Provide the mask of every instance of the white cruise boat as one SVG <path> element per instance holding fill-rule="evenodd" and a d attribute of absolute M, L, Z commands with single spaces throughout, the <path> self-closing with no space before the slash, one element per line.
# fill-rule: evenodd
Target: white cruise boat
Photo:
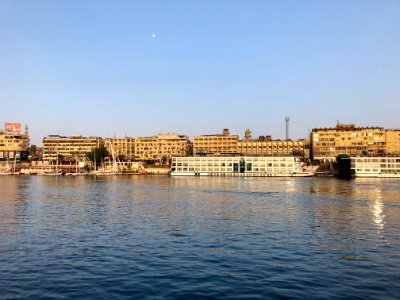
<path fill-rule="evenodd" d="M 358 177 L 369 177 L 392 178 L 400 178 L 400 157 L 350 157 L 351 171 L 353 176 Z"/>
<path fill-rule="evenodd" d="M 226 156 L 222 157 L 172 157 L 171 176 L 183 176 L 187 175 L 198 176 L 217 176 L 264 177 L 276 176 L 287 177 L 297 177 L 314 176 L 316 168 L 312 166 L 308 166 L 299 158 L 291 156 L 277 157 L 264 156 L 262 157 L 240 156 Z"/>

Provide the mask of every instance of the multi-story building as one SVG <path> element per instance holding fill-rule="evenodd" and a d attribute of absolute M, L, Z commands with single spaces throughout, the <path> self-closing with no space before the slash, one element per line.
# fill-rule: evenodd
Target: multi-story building
<path fill-rule="evenodd" d="M 189 155 L 190 145 L 190 141 L 188 136 L 175 134 L 158 134 L 160 135 L 149 137 L 138 137 L 134 139 L 134 156 L 135 160 L 143 161 L 146 160 L 157 160 L 165 163 L 170 161 L 173 156 L 185 156 Z"/>
<path fill-rule="evenodd" d="M 196 155 L 218 156 L 235 155 L 239 154 L 238 146 L 238 142 L 239 138 L 238 135 L 229 135 L 229 129 L 224 129 L 222 134 L 218 134 L 195 136 L 193 139 L 193 154 Z"/>
<path fill-rule="evenodd" d="M 105 146 L 109 153 L 112 153 L 111 144 L 114 151 L 115 156 L 120 160 L 123 161 L 130 161 L 134 160 L 135 156 L 134 155 L 134 147 L 135 139 L 130 137 L 121 138 L 117 138 L 113 137 L 115 138 L 105 138 L 104 141 Z"/>
<path fill-rule="evenodd" d="M 84 137 L 79 135 L 67 137 L 58 135 L 49 135 L 43 139 L 43 152 L 42 156 L 43 160 L 55 160 L 60 157 L 65 160 L 77 160 L 81 161 L 86 157 L 86 153 L 90 152 L 95 148 L 97 148 L 104 144 L 104 141 L 99 137 Z"/>
<path fill-rule="evenodd" d="M 23 161 L 28 159 L 29 137 L 28 131 L 28 127 L 26 125 L 24 133 L 21 132 L 21 127 L 20 123 L 5 123 L 5 129 L 3 130 L 0 129 L 0 161 L 7 161 L 12 160 Z"/>
<path fill-rule="evenodd" d="M 389 129 L 385 131 L 385 140 L 386 142 L 385 153 L 390 154 L 400 155 L 400 130 L 391 130 Z"/>
<path fill-rule="evenodd" d="M 257 139 L 246 139 L 238 141 L 238 151 L 240 155 L 251 156 L 280 156 L 295 155 L 299 156 L 308 157 L 309 151 L 309 141 L 304 139 L 298 140 L 273 140 L 268 136 L 266 137 L 262 136 Z"/>
<path fill-rule="evenodd" d="M 353 124 L 339 124 L 333 128 L 323 128 L 313 129 L 311 133 L 311 140 L 312 156 L 314 160 L 329 160 L 333 161 L 340 154 L 355 156 L 366 155 L 374 155 L 383 154 L 385 150 L 385 130 L 381 127 L 357 127 Z"/>

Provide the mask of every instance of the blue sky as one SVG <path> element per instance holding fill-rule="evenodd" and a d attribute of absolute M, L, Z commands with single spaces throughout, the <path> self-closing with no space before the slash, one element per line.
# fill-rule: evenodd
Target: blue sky
<path fill-rule="evenodd" d="M 15 122 L 27 123 L 30 128 L 32 143 L 41 145 L 41 139 L 48 134 L 116 136 L 146 136 L 169 132 L 190 135 L 218 133 L 224 128 L 230 128 L 231 133 L 243 136 L 246 128 L 250 128 L 254 136 L 270 134 L 275 138 L 285 138 L 285 116 L 290 117 L 290 138 L 305 138 L 312 127 L 334 127 L 337 121 L 365 126 L 400 127 L 400 1 L 377 0 L 331 1 L 267 1 L 263 0 L 221 1 L 150 1 L 36 1 L 0 0 L 0 123 Z"/>

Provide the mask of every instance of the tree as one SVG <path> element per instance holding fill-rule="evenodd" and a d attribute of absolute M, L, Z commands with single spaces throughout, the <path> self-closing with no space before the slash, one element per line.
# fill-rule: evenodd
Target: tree
<path fill-rule="evenodd" d="M 90 161 L 94 163 L 95 161 L 98 166 L 103 160 L 104 162 L 104 158 L 109 156 L 108 150 L 103 146 L 105 145 L 100 145 L 99 147 L 93 148 L 91 152 L 87 152 L 86 155 Z"/>
<path fill-rule="evenodd" d="M 159 161 L 157 160 L 145 160 L 144 163 L 146 165 L 154 165 Z"/>
<path fill-rule="evenodd" d="M 120 154 L 118 155 L 117 156 L 117 160 L 122 161 L 127 161 L 127 158 L 125 154 Z"/>
<path fill-rule="evenodd" d="M 61 154 L 57 154 L 57 160 L 62 162 L 63 161 L 65 160 L 65 156 Z"/>
<path fill-rule="evenodd" d="M 298 150 L 293 150 L 292 155 L 293 153 L 293 157 L 294 156 L 304 157 L 305 155 L 304 151 Z"/>

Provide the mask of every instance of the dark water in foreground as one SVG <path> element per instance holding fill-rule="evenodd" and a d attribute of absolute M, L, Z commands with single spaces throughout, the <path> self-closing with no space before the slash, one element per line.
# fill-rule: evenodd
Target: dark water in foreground
<path fill-rule="evenodd" d="M 91 177 L 4 177 L 0 178 L 0 298 L 90 298 L 94 299 L 127 298 L 178 298 L 182 299 L 205 298 L 287 298 L 384 299 L 400 297 L 400 180 L 364 179 L 345 181 L 329 178 L 186 178 L 124 176 L 99 178 Z"/>

